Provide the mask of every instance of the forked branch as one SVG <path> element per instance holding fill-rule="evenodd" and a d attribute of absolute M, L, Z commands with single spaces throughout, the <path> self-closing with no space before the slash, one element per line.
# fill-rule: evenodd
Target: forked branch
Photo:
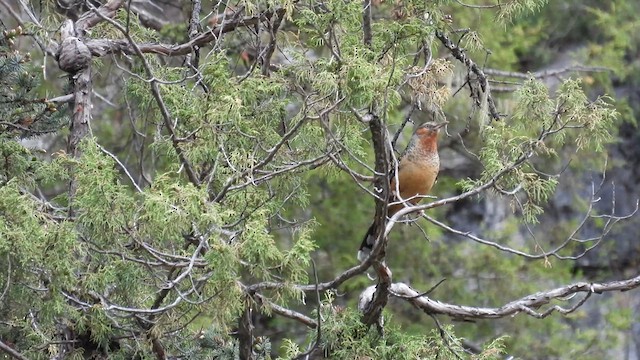
<path fill-rule="evenodd" d="M 565 314 L 571 313 L 581 306 L 593 294 L 601 294 L 606 292 L 627 291 L 640 287 L 640 275 L 626 280 L 598 283 L 580 282 L 545 291 L 532 294 L 510 302 L 500 307 L 492 308 L 465 306 L 444 303 L 430 298 L 413 289 L 405 283 L 395 283 L 391 285 L 392 295 L 406 300 L 426 313 L 433 315 L 446 315 L 456 319 L 472 320 L 477 319 L 496 319 L 523 313 L 538 318 L 544 318 L 556 311 Z M 584 297 L 571 306 L 565 308 L 555 304 L 542 312 L 535 310 L 550 303 L 555 300 L 569 301 L 565 299 L 579 293 L 584 293 Z"/>

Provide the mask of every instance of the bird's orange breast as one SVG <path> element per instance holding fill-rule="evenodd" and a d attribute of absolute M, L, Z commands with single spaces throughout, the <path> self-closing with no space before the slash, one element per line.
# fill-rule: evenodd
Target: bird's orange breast
<path fill-rule="evenodd" d="M 397 201 L 402 200 L 410 202 L 412 204 L 417 204 L 422 200 L 423 196 L 429 193 L 436 179 L 439 169 L 439 160 L 437 155 L 430 157 L 424 157 L 420 160 L 412 159 L 409 155 L 400 162 L 398 170 L 398 180 L 399 186 L 396 188 L 395 176 L 391 182 L 391 186 L 390 190 L 392 194 L 400 194 L 400 198 L 396 196 L 392 197 L 392 201 Z M 405 206 L 402 204 L 390 205 L 389 212 L 391 216 Z"/>

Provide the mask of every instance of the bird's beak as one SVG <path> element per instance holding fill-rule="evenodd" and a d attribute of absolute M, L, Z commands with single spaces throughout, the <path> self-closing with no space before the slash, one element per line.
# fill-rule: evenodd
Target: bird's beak
<path fill-rule="evenodd" d="M 439 129 L 443 127 L 450 122 L 446 121 L 443 121 L 445 122 L 440 123 L 435 126 L 435 129 Z"/>

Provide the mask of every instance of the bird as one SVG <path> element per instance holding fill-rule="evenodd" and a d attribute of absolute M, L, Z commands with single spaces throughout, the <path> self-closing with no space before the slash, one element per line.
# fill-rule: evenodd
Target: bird
<path fill-rule="evenodd" d="M 400 158 L 396 176 L 394 172 L 390 176 L 390 204 L 388 210 L 388 216 L 392 216 L 404 207 L 406 202 L 408 206 L 418 204 L 430 191 L 436 180 L 440 166 L 437 141 L 439 130 L 449 122 L 445 121 L 440 123 L 432 122 L 427 122 L 419 126 L 412 136 L 408 145 Z M 357 257 L 359 261 L 364 262 L 369 255 L 375 243 L 376 226 L 374 221 L 369 228 L 360 246 Z"/>

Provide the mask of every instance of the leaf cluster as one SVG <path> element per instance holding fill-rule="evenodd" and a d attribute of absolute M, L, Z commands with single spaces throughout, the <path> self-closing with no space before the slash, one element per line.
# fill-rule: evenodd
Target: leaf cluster
<path fill-rule="evenodd" d="M 511 116 L 503 121 L 496 121 L 484 129 L 483 136 L 484 143 L 480 155 L 484 170 L 480 179 L 462 181 L 463 188 L 469 190 L 499 176 L 496 186 L 507 192 L 520 188 L 526 195 L 521 208 L 526 222 L 536 222 L 537 216 L 543 212 L 541 205 L 547 201 L 555 189 L 557 181 L 556 176 L 550 176 L 536 169 L 536 164 L 530 160 L 536 157 L 548 158 L 558 155 L 555 149 L 561 148 L 568 143 L 575 144 L 575 151 L 599 152 L 613 139 L 610 130 L 617 119 L 617 112 L 603 97 L 590 102 L 581 88 L 579 80 L 567 80 L 563 82 L 554 98 L 550 97 L 544 84 L 531 78 L 516 93 L 517 99 Z"/>
<path fill-rule="evenodd" d="M 0 37 L 0 126 L 2 139 L 9 139 L 13 137 L 28 137 L 58 131 L 63 125 L 67 118 L 63 111 L 59 111 L 56 105 L 44 99 L 37 97 L 41 80 L 41 75 L 32 64 L 33 60 L 30 53 L 22 51 L 15 45 L 25 33 L 19 25 L 16 29 L 4 29 Z"/>

